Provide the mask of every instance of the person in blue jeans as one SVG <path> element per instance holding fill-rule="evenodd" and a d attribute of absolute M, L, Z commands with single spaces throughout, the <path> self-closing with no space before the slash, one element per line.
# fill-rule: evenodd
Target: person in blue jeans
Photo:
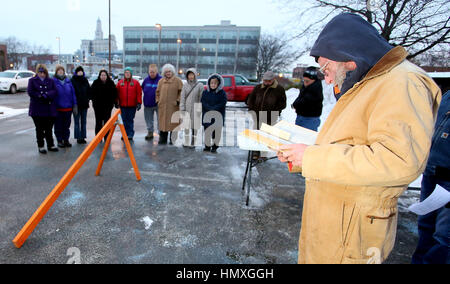
<path fill-rule="evenodd" d="M 421 195 L 421 201 L 427 199 L 433 192 L 438 185 L 444 188 L 448 191 L 450 190 L 450 97 L 450 90 L 444 94 L 441 104 L 438 115 L 435 132 L 432 142 L 432 146 L 427 166 L 423 176 Z M 413 264 L 450 264 L 449 248 L 450 244 L 450 209 L 448 203 L 446 206 L 427 215 L 419 217 L 418 223 L 419 237 L 419 241 L 418 246 L 413 256 L 412 261 Z"/>
<path fill-rule="evenodd" d="M 323 96 L 323 89 L 321 80 L 318 79 L 318 70 L 314 67 L 308 67 L 305 71 L 303 75 L 303 86 L 298 97 L 292 106 L 296 111 L 297 114 L 296 125 L 315 131 L 317 131 L 319 127 L 321 122 L 320 117 L 322 114 L 324 97 Z"/>
<path fill-rule="evenodd" d="M 145 139 L 148 141 L 154 139 L 154 135 L 155 127 L 154 128 L 155 115 L 156 113 L 156 120 L 158 116 L 158 105 L 156 102 L 156 92 L 159 82 L 163 77 L 158 73 L 158 69 L 157 65 L 153 64 L 149 66 L 149 76 L 143 81 L 142 87 L 144 94 L 144 112 L 148 133 Z"/>
<path fill-rule="evenodd" d="M 91 98 L 91 88 L 89 82 L 85 76 L 84 69 L 80 66 L 76 68 L 75 73 L 71 80 L 75 92 L 78 105 L 78 112 L 77 116 L 74 112 L 74 137 L 77 141 L 78 144 L 87 144 L 86 140 L 87 136 L 87 115 L 89 107 L 89 102 Z"/>
<path fill-rule="evenodd" d="M 58 94 L 56 100 L 57 111 L 57 115 L 54 128 L 55 135 L 57 139 L 59 148 L 69 148 L 73 146 L 69 143 L 70 134 L 70 128 L 71 124 L 72 114 L 78 115 L 78 109 L 76 96 L 74 88 L 70 80 L 66 76 L 64 66 L 58 65 L 55 70 L 55 77 L 53 78 Z"/>

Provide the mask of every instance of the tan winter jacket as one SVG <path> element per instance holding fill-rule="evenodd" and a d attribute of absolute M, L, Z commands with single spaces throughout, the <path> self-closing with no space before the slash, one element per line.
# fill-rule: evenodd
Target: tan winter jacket
<path fill-rule="evenodd" d="M 403 47 L 396 47 L 385 55 L 369 72 L 363 80 L 359 82 L 339 100 L 322 129 L 315 145 L 308 148 L 305 153 L 303 163 L 303 174 L 306 179 L 306 189 L 302 220 L 302 228 L 299 243 L 299 263 L 381 263 L 388 257 L 394 246 L 397 226 L 397 200 L 407 188 L 424 170 L 428 158 L 435 121 L 441 98 L 441 93 L 438 87 L 423 70 L 406 60 L 407 53 Z"/>
<path fill-rule="evenodd" d="M 183 85 L 182 81 L 174 75 L 170 80 L 164 77 L 159 81 L 156 93 L 156 99 L 158 106 L 159 130 L 165 132 L 173 131 L 177 126 L 178 128 L 179 123 L 173 123 L 171 122 L 173 114 L 179 111 L 180 97 L 181 92 Z M 177 116 L 173 118 L 177 121 Z"/>

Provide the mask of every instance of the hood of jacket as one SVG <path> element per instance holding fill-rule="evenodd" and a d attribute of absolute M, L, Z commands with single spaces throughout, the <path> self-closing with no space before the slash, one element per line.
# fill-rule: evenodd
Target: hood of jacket
<path fill-rule="evenodd" d="M 170 71 L 173 73 L 173 76 L 177 76 L 177 71 L 176 71 L 174 66 L 170 64 L 167 64 L 163 66 L 161 72 L 161 74 L 164 78 L 165 76 L 165 72 Z"/>
<path fill-rule="evenodd" d="M 208 79 L 207 84 L 207 88 L 208 92 L 211 92 L 210 85 L 210 83 L 213 78 L 217 78 L 219 81 L 219 85 L 217 89 L 214 91 L 217 93 L 222 90 L 223 90 L 224 84 L 224 80 L 222 76 L 218 74 L 212 74 Z"/>
<path fill-rule="evenodd" d="M 316 41 L 311 51 L 310 55 L 317 58 L 324 57 L 337 62 L 343 62 L 354 61 L 358 67 L 353 71 L 348 72 L 340 93 L 343 95 L 365 76 L 376 63 L 393 48 L 379 33 L 373 26 L 358 15 L 347 13 L 343 13 L 332 19 L 325 27 Z"/>
<path fill-rule="evenodd" d="M 191 68 L 187 70 L 185 74 L 187 82 L 190 84 L 189 80 L 188 79 L 188 75 L 189 73 L 193 73 L 195 77 L 194 81 L 192 82 L 193 84 L 197 83 L 198 80 L 197 75 L 197 70 L 195 68 Z"/>

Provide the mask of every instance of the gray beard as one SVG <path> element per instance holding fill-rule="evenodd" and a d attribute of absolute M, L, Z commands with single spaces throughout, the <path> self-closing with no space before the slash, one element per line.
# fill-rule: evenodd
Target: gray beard
<path fill-rule="evenodd" d="M 341 90 L 347 76 L 347 71 L 343 64 L 339 64 L 337 68 L 336 73 L 335 82 L 336 84 L 339 88 Z"/>

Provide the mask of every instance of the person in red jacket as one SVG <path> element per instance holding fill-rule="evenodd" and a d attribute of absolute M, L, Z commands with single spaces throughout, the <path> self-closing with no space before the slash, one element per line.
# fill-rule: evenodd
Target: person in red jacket
<path fill-rule="evenodd" d="M 122 117 L 128 138 L 131 141 L 133 141 L 134 133 L 134 121 L 136 112 L 141 110 L 142 104 L 142 89 L 140 83 L 132 77 L 133 70 L 129 67 L 124 70 L 124 79 L 120 80 L 117 85 L 118 97 L 118 101 L 120 108 L 122 112 Z"/>

